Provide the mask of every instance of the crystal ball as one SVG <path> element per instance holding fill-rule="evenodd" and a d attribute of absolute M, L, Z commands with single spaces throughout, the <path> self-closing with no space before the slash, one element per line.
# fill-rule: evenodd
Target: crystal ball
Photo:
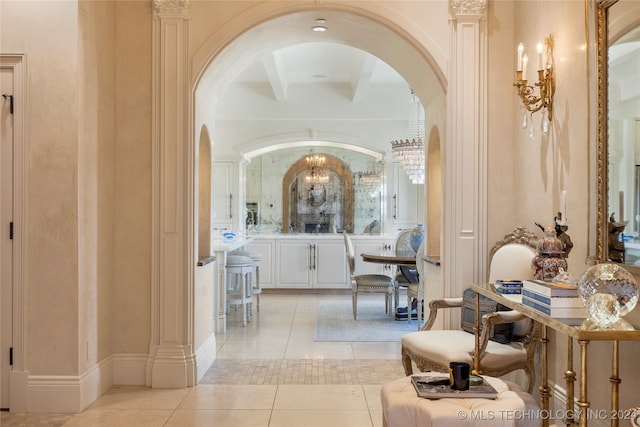
<path fill-rule="evenodd" d="M 595 324 L 602 326 L 608 326 L 618 321 L 620 314 L 620 305 L 616 297 L 612 294 L 596 293 L 589 298 L 586 305 L 588 316 Z"/>
<path fill-rule="evenodd" d="M 638 289 L 636 280 L 631 273 L 619 265 L 612 263 L 601 263 L 587 269 L 578 283 L 578 292 L 587 310 L 590 319 L 596 323 L 604 325 L 614 323 L 620 317 L 627 315 L 635 306 L 638 300 Z"/>

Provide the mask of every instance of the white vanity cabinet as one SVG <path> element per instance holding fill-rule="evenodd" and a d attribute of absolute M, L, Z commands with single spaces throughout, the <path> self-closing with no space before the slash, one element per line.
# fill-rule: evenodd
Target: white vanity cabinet
<path fill-rule="evenodd" d="M 324 288 L 329 289 L 348 288 L 348 272 L 346 262 L 344 241 L 342 237 L 329 237 L 309 238 L 303 236 L 299 238 L 282 238 L 277 240 L 276 247 L 276 288 L 302 288 L 315 289 Z"/>
<path fill-rule="evenodd" d="M 251 243 L 246 245 L 246 250 L 249 251 L 259 253 L 262 257 L 260 268 L 260 288 L 274 288 L 275 286 L 274 274 L 275 270 L 275 239 L 254 239 Z"/>

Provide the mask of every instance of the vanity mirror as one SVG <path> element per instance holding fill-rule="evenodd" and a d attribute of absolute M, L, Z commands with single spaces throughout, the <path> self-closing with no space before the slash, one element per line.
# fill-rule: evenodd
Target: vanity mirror
<path fill-rule="evenodd" d="M 597 26 L 598 108 L 597 191 L 597 260 L 609 260 L 636 267 L 640 273 L 640 81 L 637 76 L 640 65 L 640 2 L 632 0 L 599 0 L 597 4 Z"/>
<path fill-rule="evenodd" d="M 379 159 L 356 151 L 333 147 L 310 147 L 302 146 L 272 151 L 253 157 L 246 167 L 246 185 L 245 189 L 247 208 L 261 213 L 249 217 L 246 225 L 249 231 L 276 233 L 340 233 L 344 230 L 357 234 L 380 234 L 383 229 L 383 195 L 385 190 L 384 169 Z M 380 177 L 376 185 L 371 184 L 372 164 L 376 165 L 375 173 Z M 311 165 L 309 159 L 317 158 L 322 160 Z M 371 230 L 371 224 L 378 224 L 375 232 Z"/>

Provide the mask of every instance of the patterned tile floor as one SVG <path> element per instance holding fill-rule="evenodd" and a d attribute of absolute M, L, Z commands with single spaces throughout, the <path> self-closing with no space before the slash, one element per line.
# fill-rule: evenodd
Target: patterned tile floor
<path fill-rule="evenodd" d="M 404 375 L 402 365 L 396 360 L 352 360 L 330 359 L 305 359 L 299 360 L 277 359 L 247 359 L 243 360 L 225 359 L 217 359 L 202 379 L 200 384 L 265 384 L 269 385 L 288 384 L 381 384 L 398 378 Z"/>
<path fill-rule="evenodd" d="M 350 300 L 350 293 L 303 293 L 262 293 L 260 308 L 246 327 L 242 327 L 238 313 L 230 311 L 228 333 L 216 336 L 217 358 L 198 386 L 185 390 L 160 390 L 141 387 L 113 387 L 80 414 L 17 414 L 2 411 L 0 421 L 2 427 L 32 426 L 43 427 L 211 427 L 301 427 L 382 427 L 382 413 L 379 395 L 381 384 L 404 375 L 400 360 L 400 342 L 313 342 L 319 301 L 329 299 Z M 377 295 L 361 297 L 376 299 Z"/>

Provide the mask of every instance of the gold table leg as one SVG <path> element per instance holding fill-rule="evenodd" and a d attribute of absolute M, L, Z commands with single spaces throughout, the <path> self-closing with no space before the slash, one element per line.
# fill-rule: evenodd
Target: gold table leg
<path fill-rule="evenodd" d="M 576 374 L 573 368 L 573 339 L 569 335 L 567 345 L 567 369 L 564 374 L 566 389 L 566 404 L 565 406 L 567 415 L 565 419 L 565 423 L 567 426 L 575 424 L 574 413 L 574 385 L 576 378 Z"/>
<path fill-rule="evenodd" d="M 587 427 L 588 421 L 588 412 L 590 405 L 587 395 L 587 348 L 590 341 L 588 340 L 578 340 L 580 347 L 580 374 L 579 383 L 580 395 L 577 404 L 580 410 L 579 425 L 581 427 Z"/>
<path fill-rule="evenodd" d="M 547 356 L 549 340 L 547 336 L 547 327 L 542 324 L 541 336 L 540 340 L 541 344 L 542 372 L 541 384 L 539 388 L 541 403 L 541 408 L 543 411 L 548 413 L 549 409 L 549 403 L 550 389 L 548 385 L 548 360 Z M 542 421 L 542 427 L 549 427 L 549 417 L 544 417 Z"/>
<path fill-rule="evenodd" d="M 480 316 L 481 318 L 480 309 L 480 294 L 476 292 L 476 299 L 475 303 L 476 311 L 476 317 L 474 321 L 474 333 L 475 339 L 473 368 L 472 372 L 475 376 L 481 374 L 480 369 L 480 356 L 479 352 L 480 348 Z"/>
<path fill-rule="evenodd" d="M 617 416 L 619 408 L 619 385 L 621 381 L 619 377 L 619 341 L 612 341 L 612 373 L 610 378 L 611 386 L 611 410 L 612 416 L 611 423 L 611 427 L 618 427 L 619 421 Z"/>

